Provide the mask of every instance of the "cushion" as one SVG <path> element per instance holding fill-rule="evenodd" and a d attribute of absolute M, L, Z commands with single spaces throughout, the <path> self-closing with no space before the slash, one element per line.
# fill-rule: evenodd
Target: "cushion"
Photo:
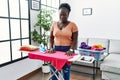
<path fill-rule="evenodd" d="M 105 80 L 103 79 L 108 80 L 120 80 L 120 75 L 115 73 L 108 72 L 102 71 L 102 79 Z"/>
<path fill-rule="evenodd" d="M 120 52 L 110 52 L 110 54 L 120 54 Z"/>
<path fill-rule="evenodd" d="M 37 50 L 39 48 L 37 46 L 29 45 L 24 45 L 22 46 L 21 46 L 19 50 L 22 51 L 30 51 Z"/>
<path fill-rule="evenodd" d="M 109 48 L 109 53 L 120 53 L 120 40 L 112 40 L 111 38 Z"/>
<path fill-rule="evenodd" d="M 100 65 L 100 69 L 103 71 L 111 72 L 120 74 L 120 63 L 119 65 L 120 61 L 120 54 L 109 54 L 104 60 L 102 64 Z"/>

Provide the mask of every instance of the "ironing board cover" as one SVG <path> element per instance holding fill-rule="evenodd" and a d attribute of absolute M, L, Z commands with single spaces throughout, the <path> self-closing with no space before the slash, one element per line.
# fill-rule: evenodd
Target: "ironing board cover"
<path fill-rule="evenodd" d="M 68 59 L 72 58 L 74 55 L 70 56 L 65 55 L 65 52 L 57 51 L 56 52 L 52 54 L 47 52 L 45 53 L 40 52 L 39 50 L 34 50 L 36 51 L 30 51 L 28 55 L 29 58 L 31 59 L 35 59 L 42 60 L 46 62 L 51 62 L 51 64 L 55 67 L 56 67 L 57 70 L 61 70 L 66 63 L 70 64 L 73 62 L 68 62 Z"/>

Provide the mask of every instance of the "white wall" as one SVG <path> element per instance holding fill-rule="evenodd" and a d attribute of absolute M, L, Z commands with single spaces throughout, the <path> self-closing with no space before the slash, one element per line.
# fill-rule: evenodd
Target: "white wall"
<path fill-rule="evenodd" d="M 27 58 L 27 59 L 22 60 L 11 64 L 0 68 L 0 80 L 15 80 L 33 71 L 41 67 L 43 63 L 43 61 L 30 59 Z M 30 15 L 31 21 L 31 25 L 33 31 L 33 27 L 37 19 L 37 16 L 36 16 L 38 13 L 38 11 L 31 10 L 31 17 Z"/>
<path fill-rule="evenodd" d="M 120 28 L 119 30 L 120 24 L 120 14 L 119 16 L 120 12 L 120 0 L 61 0 L 61 3 L 66 2 L 70 4 L 71 6 L 72 11 L 71 11 L 69 19 L 72 21 L 73 21 L 78 25 L 79 29 L 79 36 L 82 37 L 92 37 L 103 38 L 116 39 L 120 39 Z M 88 16 L 83 16 L 82 13 L 82 9 L 85 8 L 92 8 L 93 10 L 93 11 L 92 15 Z"/>

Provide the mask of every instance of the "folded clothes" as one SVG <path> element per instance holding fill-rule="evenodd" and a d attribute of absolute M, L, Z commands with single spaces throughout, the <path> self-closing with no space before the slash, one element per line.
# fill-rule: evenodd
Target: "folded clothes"
<path fill-rule="evenodd" d="M 102 51 L 100 50 L 105 50 L 107 48 L 105 48 L 100 44 L 95 44 L 91 46 L 87 45 L 85 42 L 81 42 L 79 49 L 80 48 L 84 49 L 97 50 Z"/>
<path fill-rule="evenodd" d="M 79 49 L 80 48 L 87 49 L 91 49 L 91 46 L 88 46 L 85 42 L 81 42 Z"/>
<path fill-rule="evenodd" d="M 28 45 L 24 45 L 22 46 L 21 46 L 19 50 L 22 51 L 31 51 L 39 49 L 38 48 L 38 46 Z"/>
<path fill-rule="evenodd" d="M 100 51 L 105 49 L 107 48 L 105 48 L 100 44 L 93 44 L 95 45 L 91 46 L 91 50 L 99 50 Z"/>

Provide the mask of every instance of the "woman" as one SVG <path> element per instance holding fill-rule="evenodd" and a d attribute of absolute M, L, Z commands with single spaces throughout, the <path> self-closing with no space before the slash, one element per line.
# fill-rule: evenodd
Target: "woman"
<path fill-rule="evenodd" d="M 74 50 L 77 43 L 78 32 L 78 28 L 77 28 L 76 24 L 70 21 L 68 21 L 69 14 L 71 10 L 70 5 L 66 3 L 62 3 L 59 7 L 59 16 L 60 20 L 58 22 L 54 22 L 52 26 L 51 25 L 50 34 L 50 52 L 53 53 L 55 52 L 53 51 L 62 51 L 66 52 L 66 55 L 71 56 L 73 52 L 73 50 Z M 62 69 L 62 72 L 64 80 L 70 80 L 70 68 L 71 66 L 66 63 Z M 54 76 L 53 75 L 52 80 L 56 80 L 58 79 Z M 55 68 L 51 65 L 50 67 L 55 70 Z"/>

